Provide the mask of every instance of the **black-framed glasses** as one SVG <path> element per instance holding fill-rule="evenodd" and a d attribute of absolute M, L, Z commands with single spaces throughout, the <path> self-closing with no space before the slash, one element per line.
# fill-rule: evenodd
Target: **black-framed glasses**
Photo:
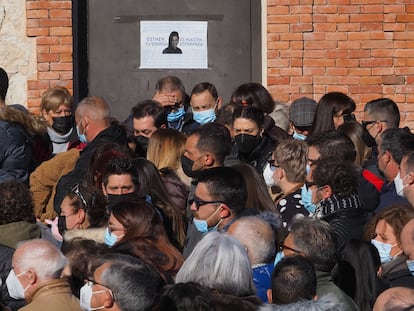
<path fill-rule="evenodd" d="M 368 125 L 373 124 L 377 122 L 389 122 L 386 120 L 370 120 L 366 121 L 361 121 L 361 124 L 364 129 L 366 129 Z"/>
<path fill-rule="evenodd" d="M 275 164 L 275 160 L 271 159 L 272 160 L 268 160 L 268 162 L 270 166 L 271 171 L 275 171 L 276 169 L 276 168 L 280 167 L 279 165 Z"/>
<path fill-rule="evenodd" d="M 191 206 L 194 203 L 196 207 L 197 212 L 201 206 L 209 204 L 225 204 L 221 201 L 206 201 L 202 200 L 199 198 L 195 196 L 194 197 L 190 202 L 189 202 Z"/>
<path fill-rule="evenodd" d="M 86 209 L 88 206 L 87 202 L 85 198 L 81 192 L 80 190 L 80 186 L 81 185 L 77 184 L 71 189 L 71 192 L 75 194 L 82 202 Z"/>
<path fill-rule="evenodd" d="M 280 247 L 280 251 L 284 251 L 282 250 L 287 249 L 293 252 L 298 254 L 302 254 L 302 252 L 298 250 L 285 245 L 286 244 L 282 244 Z"/>

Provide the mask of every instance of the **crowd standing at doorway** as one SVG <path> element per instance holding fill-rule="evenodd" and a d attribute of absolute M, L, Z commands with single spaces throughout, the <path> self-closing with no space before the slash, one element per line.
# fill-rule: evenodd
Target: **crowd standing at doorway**
<path fill-rule="evenodd" d="M 181 80 L 174 76 L 162 77 L 157 83 L 153 98 L 139 99 L 126 120 L 116 120 L 104 98 L 93 96 L 82 99 L 75 107 L 68 89 L 57 86 L 43 92 L 39 117 L 31 114 L 22 106 L 5 102 L 8 85 L 7 73 L 0 69 L 0 310 L 120 310 L 339 310 L 414 310 L 414 134 L 407 128 L 400 128 L 400 110 L 391 98 L 378 98 L 365 104 L 363 116 L 359 121 L 354 114 L 356 103 L 349 95 L 338 92 L 327 93 L 318 101 L 302 96 L 283 109 L 260 83 L 247 83 L 237 87 L 226 103 L 213 84 L 206 82 L 197 83 L 188 95 Z"/>

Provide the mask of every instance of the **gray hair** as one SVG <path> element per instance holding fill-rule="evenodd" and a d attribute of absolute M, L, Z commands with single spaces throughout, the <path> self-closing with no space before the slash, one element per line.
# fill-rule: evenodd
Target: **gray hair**
<path fill-rule="evenodd" d="M 237 296 L 245 296 L 254 294 L 255 292 L 250 264 L 245 248 L 234 238 L 228 235 L 215 232 L 211 232 L 204 237 L 197 245 L 176 275 L 176 283 L 194 282 L 209 288 L 218 290 L 224 293 Z"/>
<path fill-rule="evenodd" d="M 34 239 L 19 243 L 13 258 L 14 267 L 18 267 L 22 271 L 26 271 L 33 270 L 36 274 L 37 278 L 42 282 L 52 279 L 60 278 L 62 272 L 67 261 L 66 257 L 62 253 L 56 246 L 47 240 L 39 239 Z"/>
<path fill-rule="evenodd" d="M 314 218 L 301 218 L 303 219 L 298 219 L 292 223 L 290 233 L 292 236 L 295 248 L 304 254 L 315 266 L 316 271 L 330 272 L 334 266 L 336 261 L 336 244 L 332 228 L 327 222 Z"/>
<path fill-rule="evenodd" d="M 101 274 L 101 282 L 111 290 L 114 296 L 114 298 L 121 311 L 128 311 L 143 310 L 141 311 L 151 310 L 160 292 L 162 283 L 159 275 L 140 260 L 131 256 L 119 254 L 115 256 L 107 256 L 111 265 Z"/>
<path fill-rule="evenodd" d="M 88 116 L 91 120 L 105 121 L 109 122 L 111 117 L 111 113 L 110 108 L 106 101 L 102 97 L 90 96 L 92 97 L 87 97 L 78 103 L 76 110 L 76 114 L 82 117 Z"/>
<path fill-rule="evenodd" d="M 265 221 L 255 216 L 246 216 L 248 217 L 243 217 L 235 221 L 230 227 L 229 233 L 245 246 L 247 249 L 248 255 L 251 265 L 253 265 L 272 262 L 275 254 L 275 244 L 273 232 L 271 226 Z"/>

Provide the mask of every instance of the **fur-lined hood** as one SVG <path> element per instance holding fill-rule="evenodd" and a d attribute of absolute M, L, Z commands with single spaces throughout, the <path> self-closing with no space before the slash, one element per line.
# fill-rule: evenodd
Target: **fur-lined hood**
<path fill-rule="evenodd" d="M 271 304 L 267 304 L 260 307 L 259 311 L 341 311 L 345 310 L 344 308 L 334 296 L 330 294 L 328 294 L 321 297 L 316 300 L 306 300 L 284 305 Z"/>
<path fill-rule="evenodd" d="M 86 239 L 93 240 L 99 243 L 104 243 L 105 231 L 105 227 L 101 227 L 103 228 L 93 228 L 81 229 L 67 230 L 64 234 L 64 241 L 70 241 L 76 238 L 82 238 Z"/>
<path fill-rule="evenodd" d="M 47 132 L 47 128 L 45 123 L 35 116 L 27 112 L 11 107 L 8 106 L 0 108 L 0 120 L 20 125 L 32 136 L 43 134 Z"/>

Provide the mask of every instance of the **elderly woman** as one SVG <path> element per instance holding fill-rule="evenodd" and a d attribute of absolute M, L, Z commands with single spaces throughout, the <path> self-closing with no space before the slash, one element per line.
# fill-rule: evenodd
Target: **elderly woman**
<path fill-rule="evenodd" d="M 204 237 L 197 245 L 176 275 L 176 283 L 194 282 L 210 289 L 212 294 L 212 299 L 217 310 L 231 310 L 238 308 L 245 310 L 256 310 L 261 303 L 260 299 L 255 295 L 255 291 L 250 264 L 245 248 L 233 237 L 215 232 L 211 232 Z"/>

